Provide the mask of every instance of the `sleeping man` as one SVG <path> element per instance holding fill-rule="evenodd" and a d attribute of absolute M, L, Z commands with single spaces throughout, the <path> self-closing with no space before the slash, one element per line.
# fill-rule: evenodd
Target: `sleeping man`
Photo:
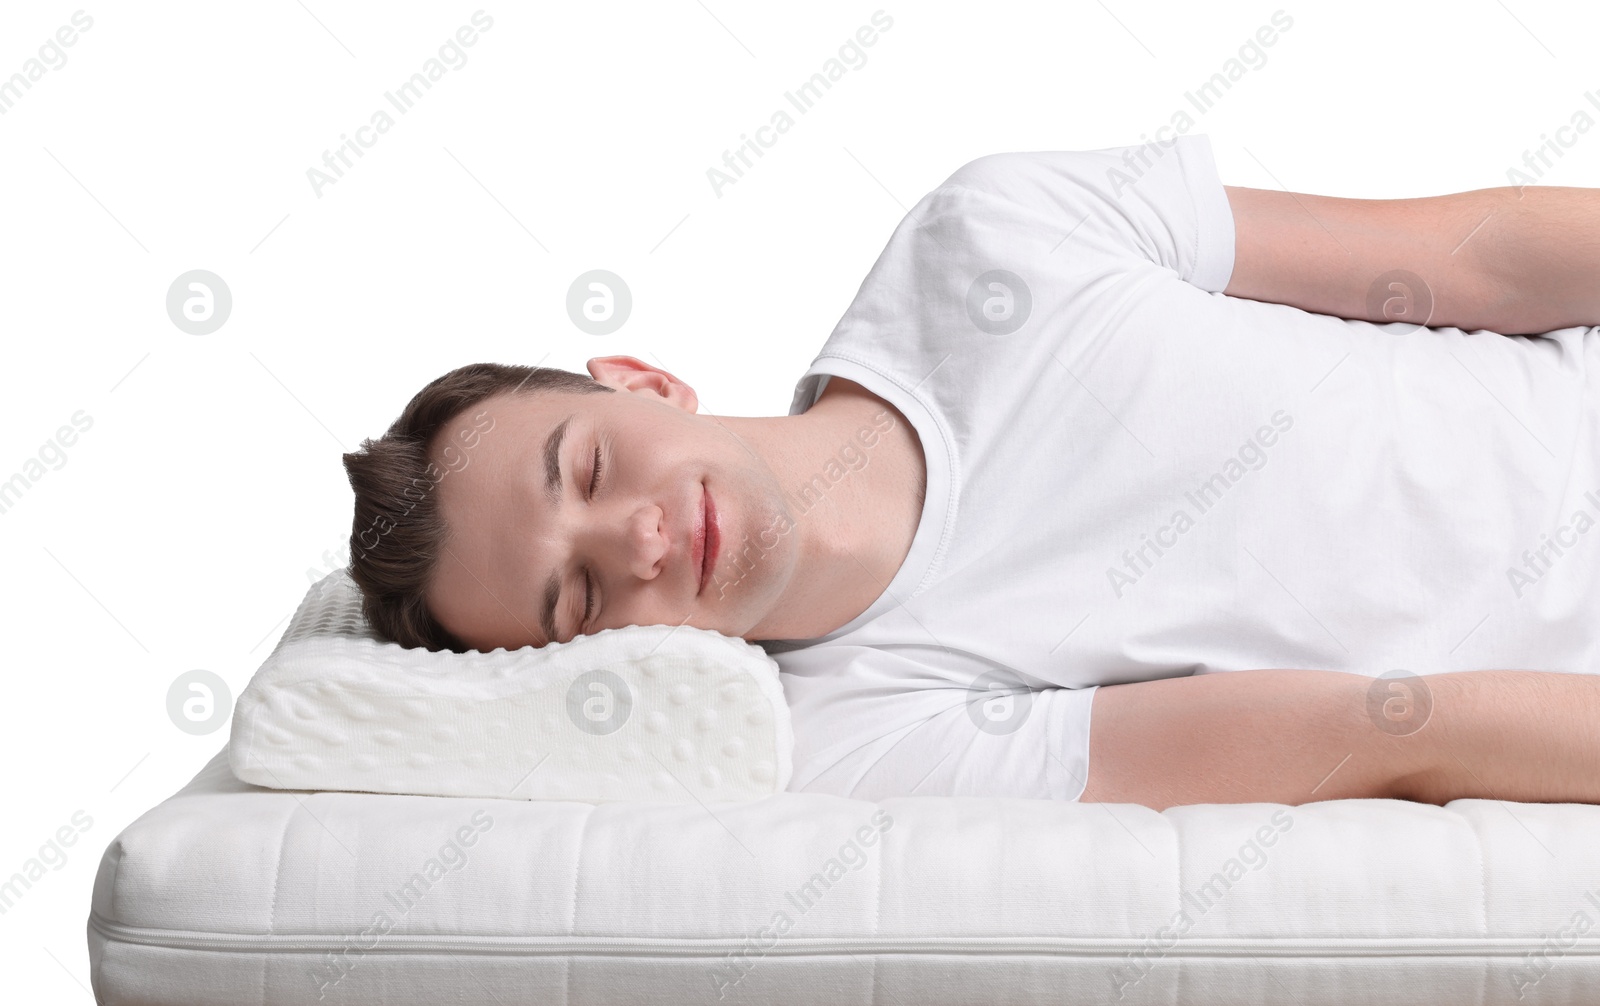
<path fill-rule="evenodd" d="M 1600 369 L 1600 193 L 1582 188 L 1499 188 L 1402 201 L 1343 199 L 1221 185 L 1205 135 L 1135 148 L 986 155 L 960 168 L 904 217 L 796 390 L 786 417 L 704 415 L 685 380 L 628 356 L 590 359 L 587 376 L 546 368 L 471 364 L 427 384 L 385 435 L 344 458 L 356 496 L 350 567 L 374 629 L 403 645 L 455 650 L 530 647 L 636 623 L 698 626 L 759 643 L 777 660 L 796 731 L 792 789 L 853 796 L 992 795 L 1169 805 L 1385 797 L 1440 803 L 1463 797 L 1600 804 L 1600 530 Z"/>

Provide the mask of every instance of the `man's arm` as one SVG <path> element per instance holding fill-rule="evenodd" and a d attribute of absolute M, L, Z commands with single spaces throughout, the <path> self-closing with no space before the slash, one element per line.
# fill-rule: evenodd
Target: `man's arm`
<path fill-rule="evenodd" d="M 1506 334 L 1535 334 L 1567 327 L 1600 324 L 1600 189 L 1534 186 L 1492 188 L 1432 197 L 1385 200 L 1353 199 L 1224 186 L 1235 221 L 1235 267 L 1226 294 L 1347 318 L 1488 330 Z M 1426 290 L 1392 288 L 1379 277 L 1400 269 L 1421 277 Z M 1419 317 L 1404 314 L 1408 304 L 1420 306 Z"/>
<path fill-rule="evenodd" d="M 1416 694 L 1408 694 L 1392 680 L 1326 670 L 1265 669 L 1217 673 L 1099 687 L 1093 699 L 1088 780 L 1080 801 L 1139 803 L 1159 810 L 1182 804 L 1264 802 L 1291 804 L 1346 798 L 1397 798 L 1439 804 L 1462 798 L 1488 798 L 1522 802 L 1600 803 L 1600 676 L 1521 670 L 1452 672 L 1403 680 Z M 1418 717 L 1412 722 L 1382 713 L 1386 700 L 1393 709 Z"/>

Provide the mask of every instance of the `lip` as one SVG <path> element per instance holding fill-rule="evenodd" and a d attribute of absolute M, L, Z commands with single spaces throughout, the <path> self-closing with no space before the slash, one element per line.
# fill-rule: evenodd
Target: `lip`
<path fill-rule="evenodd" d="M 701 506 L 696 518 L 694 533 L 693 554 L 699 569 L 699 580 L 697 596 L 702 595 L 710 581 L 720 547 L 720 532 L 715 505 L 707 489 L 702 484 L 702 495 Z"/>
<path fill-rule="evenodd" d="M 690 542 L 691 560 L 697 575 L 697 597 L 705 588 L 705 565 L 704 560 L 706 520 L 705 491 L 702 485 L 702 496 L 691 531 Z"/>

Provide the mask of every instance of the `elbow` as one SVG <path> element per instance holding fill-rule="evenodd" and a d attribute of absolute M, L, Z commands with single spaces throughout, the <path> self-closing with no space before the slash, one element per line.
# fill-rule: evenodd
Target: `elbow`
<path fill-rule="evenodd" d="M 1428 770 L 1395 776 L 1385 788 L 1384 798 L 1443 806 L 1455 798 L 1448 790 L 1436 773 Z"/>

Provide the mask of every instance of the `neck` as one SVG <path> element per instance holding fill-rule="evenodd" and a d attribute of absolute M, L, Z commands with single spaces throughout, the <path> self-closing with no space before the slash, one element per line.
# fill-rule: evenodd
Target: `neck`
<path fill-rule="evenodd" d="M 893 448 L 897 437 L 917 440 L 904 418 L 887 403 L 855 385 L 833 379 L 825 395 L 802 415 L 781 417 L 723 417 L 719 420 L 764 461 L 776 477 L 791 519 L 796 565 L 776 602 L 743 637 L 749 640 L 814 638 L 835 630 L 866 610 L 894 578 L 910 546 L 904 531 L 890 523 L 898 508 L 883 505 L 918 475 Z M 873 438 L 864 429 L 878 435 L 874 447 L 863 447 L 860 437 Z M 887 413 L 895 426 L 885 435 L 883 413 Z"/>

